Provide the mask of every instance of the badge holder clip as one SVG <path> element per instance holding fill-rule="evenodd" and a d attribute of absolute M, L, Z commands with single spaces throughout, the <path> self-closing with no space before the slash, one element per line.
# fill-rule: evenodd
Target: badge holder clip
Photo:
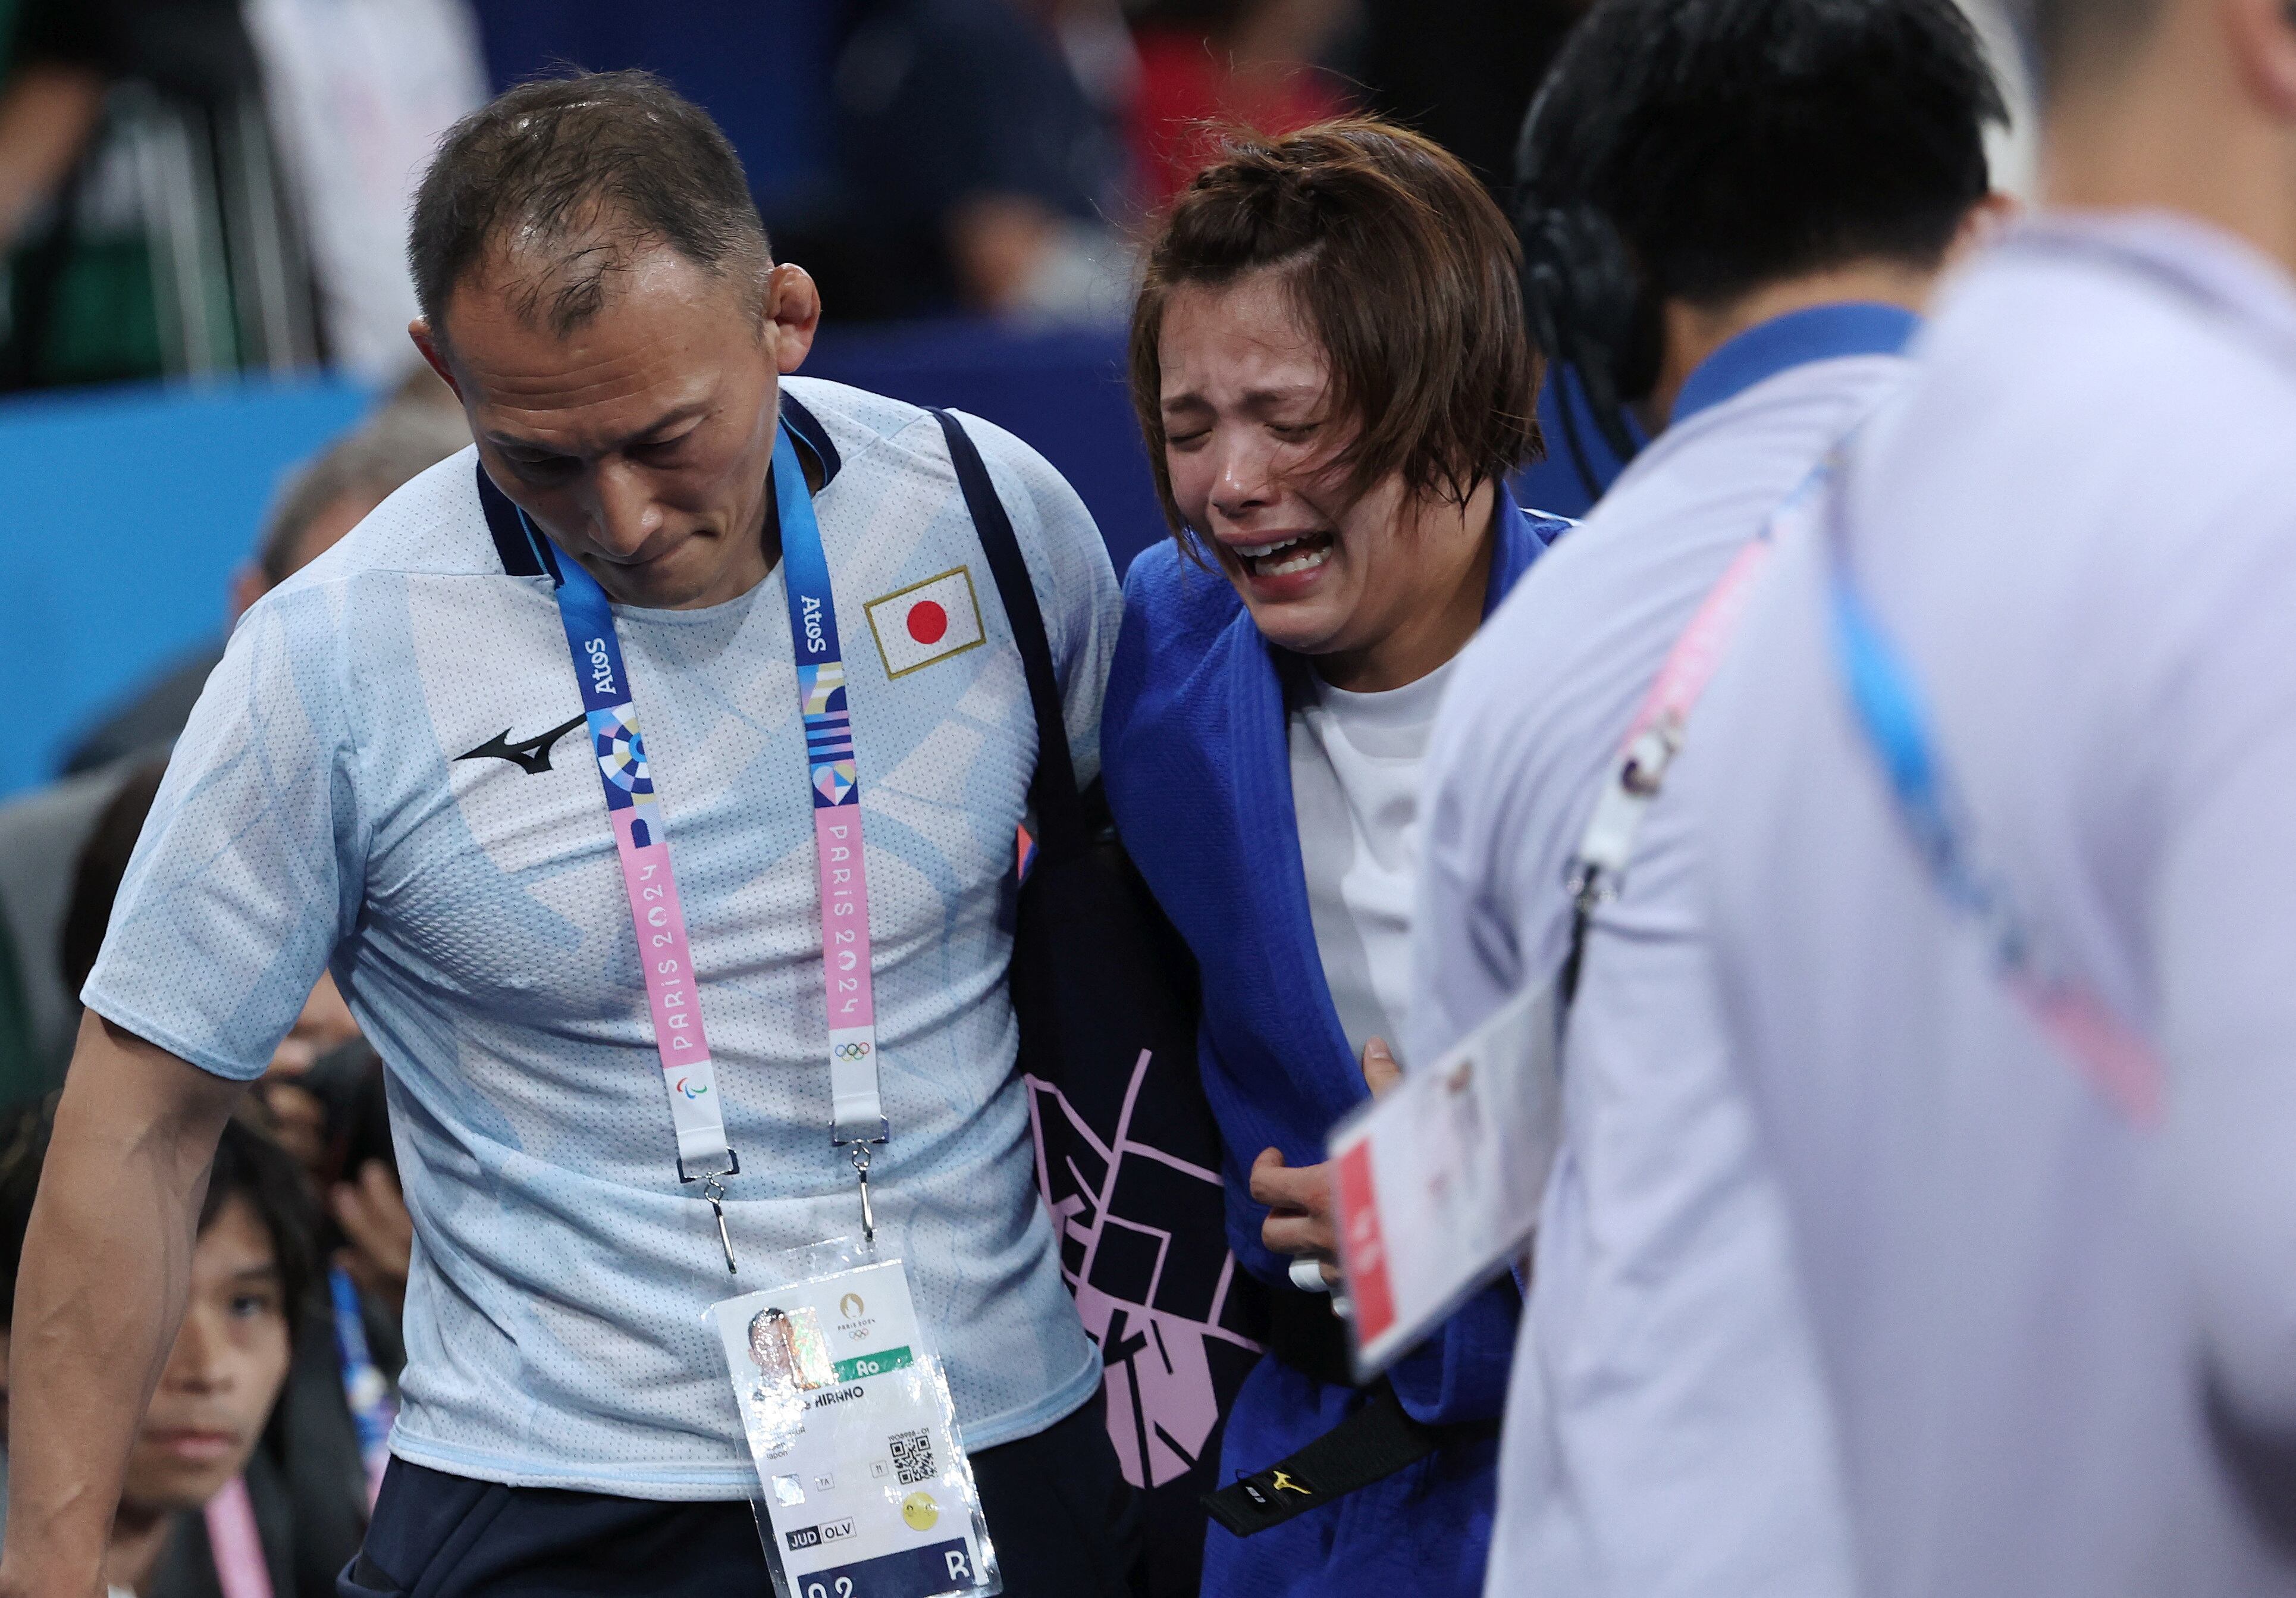
<path fill-rule="evenodd" d="M 839 1136 L 832 1129 L 832 1147 L 849 1150 L 849 1157 L 857 1178 L 863 1225 L 863 1240 L 865 1246 L 873 1247 L 876 1231 L 870 1181 L 871 1147 L 886 1145 L 890 1140 L 890 1121 L 881 1113 L 877 1118 L 879 1129 L 875 1136 L 849 1138 Z"/>
<path fill-rule="evenodd" d="M 729 1146 L 726 1151 L 727 1165 L 725 1169 L 697 1176 L 687 1173 L 682 1155 L 677 1157 L 676 1167 L 681 1184 L 700 1182 L 703 1193 L 712 1209 L 728 1274 L 739 1274 L 723 1204 L 727 1192 L 723 1181 L 742 1172 L 738 1152 Z"/>

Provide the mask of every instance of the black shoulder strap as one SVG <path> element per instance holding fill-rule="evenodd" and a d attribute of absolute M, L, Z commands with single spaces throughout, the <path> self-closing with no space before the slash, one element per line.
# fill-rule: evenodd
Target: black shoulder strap
<path fill-rule="evenodd" d="M 1029 794 L 1037 815 L 1040 845 L 1048 857 L 1064 857 L 1088 846 L 1090 836 L 1065 726 L 1064 710 L 1042 615 L 1024 558 L 1006 512 L 976 447 L 951 413 L 937 408 L 931 411 L 946 436 L 949 455 L 1022 660 L 1038 733 L 1038 760 Z"/>

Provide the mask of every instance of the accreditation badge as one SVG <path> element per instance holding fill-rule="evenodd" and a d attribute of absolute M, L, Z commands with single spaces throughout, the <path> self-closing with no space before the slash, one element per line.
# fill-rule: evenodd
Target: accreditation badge
<path fill-rule="evenodd" d="M 1357 1376 L 1366 1382 L 1416 1345 L 1519 1256 L 1533 1233 L 1561 1137 L 1557 990 L 1548 982 L 1519 996 L 1428 1068 L 1413 1068 L 1396 1087 L 1343 1123 L 1330 1138 L 1341 1251 L 1352 1310 L 1350 1323 Z"/>
<path fill-rule="evenodd" d="M 759 1482 L 769 1560 L 780 1598 L 923 1598 L 1001 1593 L 1003 1587 L 941 1366 L 919 1325 L 903 1264 L 859 1245 L 824 1245 L 799 1257 L 811 1269 L 776 1286 L 718 1303 L 709 1312 L 726 1356 Z"/>

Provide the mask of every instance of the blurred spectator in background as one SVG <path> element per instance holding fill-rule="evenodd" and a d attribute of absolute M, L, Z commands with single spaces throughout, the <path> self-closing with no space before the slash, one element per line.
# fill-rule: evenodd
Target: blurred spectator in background
<path fill-rule="evenodd" d="M 333 545 L 403 482 L 470 443 L 468 429 L 448 390 L 426 368 L 410 374 L 390 404 L 289 479 L 270 514 L 251 563 L 234 575 L 230 599 L 231 623 L 266 594 Z M 64 760 L 66 775 L 94 769 L 129 755 L 173 742 L 222 651 L 226 639 L 220 635 L 200 648 L 77 742 Z"/>
<path fill-rule="evenodd" d="M 275 157 L 266 129 L 258 57 L 233 0 L 3 0 L 10 25 L 0 105 L 0 249 L 10 250 L 6 334 L 0 340 L 0 387 L 15 388 L 158 375 L 310 365 L 319 352 L 300 235 L 282 207 Z"/>
<path fill-rule="evenodd" d="M 1450 0 L 1433 7 L 1420 0 L 1363 0 L 1363 26 L 1349 53 L 1350 75 L 1361 81 L 1371 110 L 1412 127 L 1457 155 L 1481 180 L 1502 207 L 1511 206 L 1515 143 L 1532 95 L 1589 0 Z"/>
<path fill-rule="evenodd" d="M 372 381 L 390 381 L 419 365 L 406 333 L 418 309 L 404 258 L 405 229 L 414 186 L 441 133 L 487 97 L 476 25 L 465 0 L 247 0 L 244 15 L 262 61 L 271 127 L 299 205 L 318 295 L 319 316 L 329 364 Z"/>
<path fill-rule="evenodd" d="M 1324 59 L 1356 17 L 1352 0 L 1150 0 L 1136 16 L 1141 78 L 1130 126 L 1134 158 L 1144 175 L 1148 204 L 1160 209 L 1214 158 L 1218 145 L 1212 125 L 1241 125 L 1270 137 L 1292 132 L 1349 109 L 1341 80 L 1324 70 Z"/>
<path fill-rule="evenodd" d="M 72 780 L 0 807 L 0 944 L 13 944 L 13 983 L 20 992 L 29 1046 L 16 1072 L 0 1077 L 0 1105 L 36 1095 L 58 1083 L 77 1022 L 77 984 L 67 987 L 55 958 L 80 849 L 127 777 L 131 757 L 166 751 L 222 650 L 220 638 L 200 656 L 179 664 L 135 701 L 84 738 L 67 765 Z M 446 390 L 426 370 L 385 407 L 290 479 L 270 515 L 251 566 L 235 577 L 230 602 L 234 619 L 258 597 L 328 549 L 397 487 L 470 442 L 459 408 L 430 397 Z M 0 1001 L 4 999 L 11 972 L 0 968 Z"/>
<path fill-rule="evenodd" d="M 436 135 L 483 94 L 476 38 L 463 0 L 251 0 L 243 12 L 237 0 L 0 0 L 8 43 L 0 86 L 0 250 L 10 250 L 6 327 L 0 340 L 0 387 L 18 388 L 153 376 L 303 369 L 328 361 L 385 381 L 412 364 L 402 333 L 414 305 L 398 247 L 414 173 Z"/>
<path fill-rule="evenodd" d="M 136 1436 L 107 1553 L 106 1578 L 111 1592 L 143 1598 L 237 1598 L 250 1592 L 323 1598 L 348 1550 L 314 1540 L 274 1418 L 314 1268 L 312 1217 L 301 1177 L 291 1157 L 251 1125 L 235 1119 L 225 1127 L 200 1216 L 184 1320 Z M 0 1137 L 0 1324 L 11 1323 L 26 1229 L 54 1122 L 52 1099 L 18 1109 Z M 4 1372 L 12 1337 L 0 1330 L 0 1372 Z M 43 1335 L 37 1324 L 12 1329 L 27 1340 Z"/>
<path fill-rule="evenodd" d="M 1114 0 L 884 0 L 870 8 L 841 54 L 834 77 L 843 168 L 878 270 L 863 296 L 879 310 L 912 312 L 951 307 L 1029 320 L 1121 322 L 1129 310 L 1131 259 L 1118 226 L 1134 209 L 1121 127 L 1137 83 L 1137 62 Z"/>

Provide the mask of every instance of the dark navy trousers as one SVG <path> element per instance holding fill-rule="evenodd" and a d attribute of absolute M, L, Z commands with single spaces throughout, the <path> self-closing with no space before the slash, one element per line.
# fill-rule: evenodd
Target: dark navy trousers
<path fill-rule="evenodd" d="M 628 1594 L 677 1598 L 768 1598 L 773 1590 L 753 1512 L 748 1502 L 665 1503 L 584 1492 L 519 1487 L 471 1479 L 392 1460 L 364 1548 L 337 1583 L 340 1598 L 613 1598 Z M 1083 1408 L 1038 1435 L 976 1453 L 972 1463 L 1008 1598 L 1132 1598 L 1141 1559 L 1139 1496 L 1124 1480 L 1104 1427 L 1104 1400 L 1098 1396 Z"/>

